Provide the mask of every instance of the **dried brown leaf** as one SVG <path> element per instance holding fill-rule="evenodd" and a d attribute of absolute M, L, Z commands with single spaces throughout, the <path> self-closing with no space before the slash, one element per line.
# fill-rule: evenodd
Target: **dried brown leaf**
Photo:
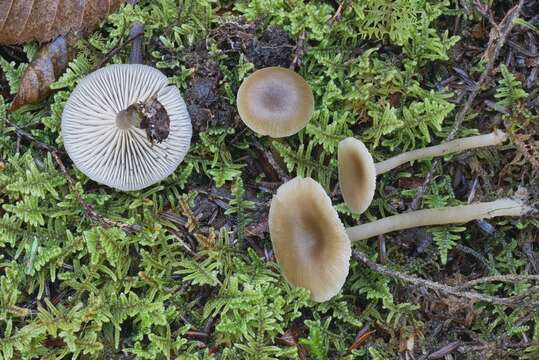
<path fill-rule="evenodd" d="M 19 91 L 14 99 L 10 110 L 14 111 L 25 105 L 40 102 L 47 98 L 51 92 L 50 86 L 64 71 L 70 58 L 68 52 L 69 46 L 63 36 L 71 30 L 80 31 L 87 33 L 93 30 L 98 21 L 105 16 L 119 8 L 126 0 L 0 0 L 0 44 L 9 44 L 22 43 L 34 40 L 45 42 L 57 37 L 54 41 L 43 46 L 38 52 L 22 76 Z"/>
<path fill-rule="evenodd" d="M 424 178 L 416 177 L 401 177 L 403 178 L 399 178 L 398 183 L 399 188 L 404 189 L 413 189 L 420 188 L 424 182 Z"/>
<path fill-rule="evenodd" d="M 348 354 L 349 353 L 353 350 L 361 348 L 367 342 L 371 335 L 375 333 L 376 332 L 375 330 L 369 331 L 369 328 L 370 327 L 366 326 L 360 330 L 356 336 L 355 340 L 354 341 L 351 345 L 348 350 Z"/>
<path fill-rule="evenodd" d="M 115 11 L 123 4 L 126 0 L 0 0 L 0 44 L 18 44 L 36 40 L 40 42 L 47 42 L 59 35 L 64 35 L 71 31 L 81 31 L 86 33 L 92 30 L 103 17 Z"/>
<path fill-rule="evenodd" d="M 43 46 L 37 53 L 34 59 L 30 64 L 21 78 L 20 85 L 18 92 L 14 99 L 10 110 L 13 111 L 27 104 L 40 102 L 48 97 L 51 91 L 50 86 L 64 71 L 68 62 L 68 46 L 66 40 L 60 36 L 53 41 Z"/>
<path fill-rule="evenodd" d="M 281 345 L 290 347 L 295 346 L 297 350 L 299 359 L 302 360 L 308 360 L 308 355 L 307 351 L 298 341 L 302 331 L 298 326 L 293 324 L 286 332 L 276 339 L 276 342 Z"/>
<path fill-rule="evenodd" d="M 460 341 L 454 341 L 435 351 L 431 353 L 428 357 L 429 360 L 441 359 L 445 357 L 449 354 L 453 352 L 461 345 Z"/>

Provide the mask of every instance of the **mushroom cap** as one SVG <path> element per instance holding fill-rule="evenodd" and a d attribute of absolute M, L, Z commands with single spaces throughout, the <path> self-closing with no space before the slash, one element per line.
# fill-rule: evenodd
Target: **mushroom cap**
<path fill-rule="evenodd" d="M 337 294 L 343 286 L 349 271 L 349 264 L 351 253 L 351 244 L 341 221 L 328 196 L 320 184 L 310 178 L 297 177 L 280 186 L 271 203 L 269 214 L 269 229 L 275 255 L 286 279 L 292 285 L 309 289 L 313 300 L 319 302 L 328 300 Z"/>
<path fill-rule="evenodd" d="M 141 189 L 160 181 L 170 175 L 182 161 L 190 146 L 192 131 L 191 121 L 184 102 L 178 89 L 174 86 L 168 85 L 168 78 L 156 68 L 138 64 L 116 64 L 102 68 L 86 76 L 76 87 L 66 103 L 62 116 L 61 128 L 65 148 L 77 168 L 94 181 L 125 191 Z M 125 128 L 118 127 L 116 120 L 117 114 L 131 105 L 140 101 L 145 101 L 157 93 L 157 99 L 165 109 L 170 121 L 169 135 L 163 142 L 152 144 L 148 139 L 145 130 L 132 126 Z"/>
<path fill-rule="evenodd" d="M 376 185 L 376 177 L 377 173 L 374 161 L 366 146 L 360 140 L 350 137 L 340 141 L 338 148 L 338 168 L 339 182 L 343 198 L 350 210 L 357 213 L 363 213 L 370 205 L 374 196 Z"/>
<path fill-rule="evenodd" d="M 240 86 L 237 96 L 237 106 L 239 114 L 246 126 L 261 135 L 268 135 L 274 138 L 290 136 L 298 132 L 306 126 L 314 111 L 314 98 L 312 90 L 305 80 L 294 71 L 279 67 L 268 67 L 256 71 L 247 77 Z"/>

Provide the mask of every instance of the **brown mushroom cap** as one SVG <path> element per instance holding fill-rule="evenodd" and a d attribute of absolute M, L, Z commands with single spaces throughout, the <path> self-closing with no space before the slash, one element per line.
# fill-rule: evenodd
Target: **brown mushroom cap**
<path fill-rule="evenodd" d="M 338 162 L 339 182 L 343 198 L 351 211 L 358 213 L 363 213 L 369 206 L 373 199 L 376 187 L 376 177 L 377 173 L 374 161 L 370 153 L 364 144 L 359 140 L 350 137 L 340 141 L 338 149 Z"/>
<path fill-rule="evenodd" d="M 268 135 L 275 138 L 290 136 L 298 132 L 306 126 L 314 111 L 314 98 L 311 88 L 301 76 L 289 69 L 278 67 L 268 67 L 256 71 L 245 79 L 238 90 L 237 99 L 237 106 L 240 117 L 249 128 L 261 135 Z"/>
<path fill-rule="evenodd" d="M 340 291 L 348 275 L 351 252 L 351 245 L 343 225 L 326 192 L 317 182 L 310 178 L 296 177 L 281 186 L 272 200 L 269 213 L 269 227 L 271 239 L 276 258 L 288 282 L 295 286 L 307 288 L 311 291 L 311 298 L 315 301 L 320 302 L 328 300 Z"/>

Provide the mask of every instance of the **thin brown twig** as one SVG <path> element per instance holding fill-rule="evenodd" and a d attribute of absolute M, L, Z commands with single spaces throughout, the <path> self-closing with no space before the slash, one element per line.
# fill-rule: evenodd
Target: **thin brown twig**
<path fill-rule="evenodd" d="M 96 212 L 94 208 L 89 204 L 85 202 L 80 193 L 76 188 L 75 182 L 67 170 L 67 169 L 58 155 L 56 151 L 52 151 L 51 154 L 55 160 L 61 171 L 66 179 L 68 186 L 70 190 L 75 196 L 80 205 L 82 206 L 87 216 L 98 223 L 105 228 L 116 227 L 120 228 L 129 234 L 134 233 L 141 230 L 143 228 L 140 225 L 134 224 L 133 225 L 121 223 L 107 218 Z"/>
<path fill-rule="evenodd" d="M 96 212 L 94 208 L 90 204 L 86 203 L 79 192 L 76 188 L 75 183 L 61 159 L 59 155 L 62 152 L 53 146 L 40 141 L 24 130 L 16 124 L 6 120 L 7 124 L 11 127 L 15 129 L 16 133 L 21 136 L 26 138 L 34 143 L 40 148 L 47 151 L 51 154 L 65 178 L 69 189 L 76 197 L 78 202 L 82 207 L 89 218 L 96 222 L 104 228 L 115 227 L 119 227 L 127 233 L 133 233 L 141 230 L 142 228 L 140 225 L 134 224 L 133 225 L 121 223 L 107 218 Z"/>
<path fill-rule="evenodd" d="M 93 69 L 94 71 L 102 67 L 108 63 L 112 58 L 115 55 L 133 41 L 144 34 L 143 32 L 139 32 L 137 33 L 136 33 L 132 36 L 128 37 L 126 41 L 119 44 L 107 52 L 99 64 Z"/>
<path fill-rule="evenodd" d="M 499 297 L 487 295 L 472 291 L 460 290 L 459 288 L 450 286 L 397 271 L 388 268 L 369 259 L 367 255 L 357 250 L 352 250 L 352 256 L 364 264 L 372 270 L 378 273 L 390 276 L 394 278 L 433 290 L 437 290 L 444 293 L 473 300 L 485 302 L 493 304 L 504 305 L 512 307 L 518 306 L 532 308 L 539 306 L 539 302 L 533 302 L 523 296 L 505 297 Z"/>
<path fill-rule="evenodd" d="M 509 349 L 523 349 L 528 348 L 539 347 L 539 341 L 534 341 L 530 342 L 526 342 L 497 344 L 490 343 L 483 345 L 462 345 L 458 347 L 458 353 L 466 353 L 483 351 L 488 350 L 503 350 L 505 351 Z"/>
<path fill-rule="evenodd" d="M 301 32 L 298 38 L 295 49 L 295 55 L 293 60 L 289 68 L 294 71 L 298 69 L 297 68 L 301 66 L 303 59 L 304 56 L 306 51 L 305 46 L 306 37 L 307 33 L 304 31 L 302 32 Z"/>
<path fill-rule="evenodd" d="M 464 289 L 479 285 L 484 283 L 493 282 L 508 282 L 533 281 L 539 281 L 539 275 L 527 274 L 523 275 L 511 274 L 506 275 L 498 275 L 482 277 L 477 279 L 471 280 L 463 284 L 458 286 L 457 289 Z"/>
<path fill-rule="evenodd" d="M 331 18 L 330 20 L 330 24 L 332 25 L 341 19 L 343 13 L 344 7 L 346 0 L 342 0 L 339 4 L 339 5 L 335 13 Z"/>
<path fill-rule="evenodd" d="M 17 134 L 18 135 L 26 138 L 33 142 L 39 147 L 47 151 L 61 153 L 61 151 L 52 146 L 41 141 L 35 138 L 29 133 L 26 131 L 20 126 L 14 123 L 13 123 L 6 119 L 5 121 L 10 127 L 14 128 Z"/>
<path fill-rule="evenodd" d="M 423 360 L 425 359 L 432 360 L 446 358 L 446 354 L 447 355 L 457 350 L 461 343 L 460 341 L 454 341 L 448 344 L 447 344 L 441 348 L 421 357 L 419 360 Z"/>
<path fill-rule="evenodd" d="M 262 152 L 267 161 L 275 171 L 279 177 L 282 181 L 286 181 L 290 178 L 289 177 L 285 171 L 280 167 L 270 150 L 266 149 L 258 140 L 254 140 L 253 144 L 258 150 Z"/>
<path fill-rule="evenodd" d="M 479 93 L 482 87 L 487 81 L 493 68 L 500 51 L 513 27 L 513 21 L 520 13 L 524 0 L 520 0 L 519 3 L 508 11 L 500 23 L 492 28 L 489 43 L 484 54 L 488 58 L 488 62 L 484 70 L 474 88 L 469 95 L 464 105 L 457 115 L 453 126 L 445 141 L 445 142 L 453 140 L 455 138 L 460 127 L 470 109 L 473 102 Z M 433 160 L 433 164 L 425 179 L 423 184 L 413 200 L 410 207 L 411 210 L 417 210 L 432 180 L 434 172 L 438 169 L 441 159 L 440 158 Z"/>
<path fill-rule="evenodd" d="M 112 58 L 116 54 L 124 48 L 130 43 L 133 42 L 133 46 L 131 50 L 130 57 L 130 63 L 142 63 L 142 39 L 138 39 L 144 35 L 143 24 L 137 21 L 135 21 L 131 26 L 127 39 L 124 43 L 122 37 L 115 46 L 107 52 L 99 64 L 93 69 L 94 71 L 102 67 L 108 63 Z M 140 0 L 128 0 L 127 3 L 133 6 L 137 4 Z"/>
<path fill-rule="evenodd" d="M 188 244 L 183 240 L 181 235 L 178 231 L 174 230 L 169 227 L 167 227 L 167 231 L 168 231 L 177 239 L 179 243 L 186 252 L 193 257 L 197 255 L 196 254 Z"/>
<path fill-rule="evenodd" d="M 455 247 L 457 249 L 464 253 L 469 255 L 475 257 L 484 268 L 490 272 L 496 272 L 496 270 L 490 265 L 488 261 L 485 257 L 475 250 L 467 246 L 460 243 L 457 243 Z"/>

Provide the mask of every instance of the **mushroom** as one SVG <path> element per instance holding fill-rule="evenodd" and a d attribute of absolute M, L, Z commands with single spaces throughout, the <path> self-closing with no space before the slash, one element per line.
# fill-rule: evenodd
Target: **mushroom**
<path fill-rule="evenodd" d="M 65 148 L 77 168 L 94 181 L 125 191 L 141 189 L 160 181 L 170 175 L 182 161 L 190 146 L 192 131 L 191 121 L 184 102 L 179 91 L 175 86 L 169 85 L 167 77 L 158 70 L 150 66 L 138 64 L 116 64 L 104 67 L 88 75 L 76 87 L 66 103 L 62 116 L 61 128 Z"/>
<path fill-rule="evenodd" d="M 296 177 L 280 186 L 271 203 L 268 220 L 271 240 L 276 258 L 282 269 L 284 275 L 288 282 L 296 286 L 307 288 L 311 291 L 312 299 L 319 302 L 328 300 L 337 293 L 344 283 L 348 274 L 351 245 L 344 226 L 321 185 L 312 179 Z"/>
<path fill-rule="evenodd" d="M 395 231 L 414 227 L 455 223 L 464 223 L 477 219 L 505 216 L 523 216 L 532 210 L 523 200 L 516 198 L 506 198 L 492 201 L 452 207 L 428 209 L 395 215 L 372 222 L 351 227 L 345 228 L 324 189 L 314 179 L 297 177 L 280 186 L 270 205 L 269 218 L 269 231 L 276 258 L 287 281 L 292 285 L 309 289 L 313 300 L 319 303 L 328 300 L 337 294 L 343 286 L 349 270 L 349 261 L 351 254 L 351 241 L 356 241 Z"/>
<path fill-rule="evenodd" d="M 302 77 L 293 71 L 285 68 L 277 67 L 268 67 L 256 71 L 246 78 L 241 85 L 237 94 L 237 106 L 239 114 L 246 126 L 261 135 L 268 135 L 274 138 L 286 137 L 295 134 L 306 126 L 314 111 L 314 100 L 312 89 Z"/>
<path fill-rule="evenodd" d="M 376 176 L 389 171 L 407 162 L 434 157 L 481 147 L 496 145 L 502 143 L 507 139 L 507 135 L 498 129 L 489 134 L 458 139 L 437 145 L 403 153 L 389 159 L 375 163 L 368 149 L 360 140 L 350 137 L 340 141 L 338 149 L 338 162 L 339 182 L 344 201 L 352 212 L 363 213 L 369 206 L 372 201 L 376 187 Z"/>

